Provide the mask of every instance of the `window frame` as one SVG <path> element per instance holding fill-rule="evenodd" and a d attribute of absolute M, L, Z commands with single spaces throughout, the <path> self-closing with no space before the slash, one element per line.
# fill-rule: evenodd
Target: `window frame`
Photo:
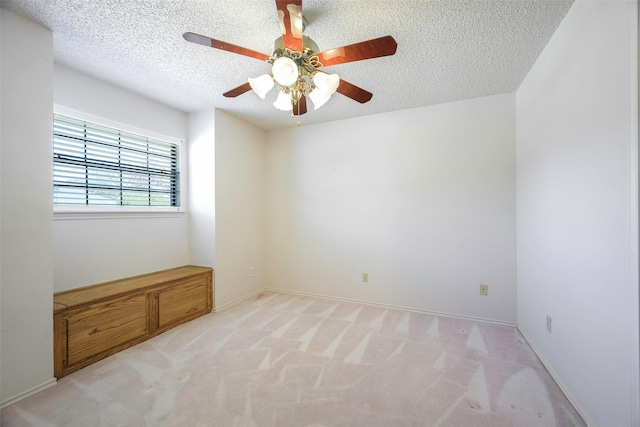
<path fill-rule="evenodd" d="M 112 218 L 149 217 L 169 217 L 182 216 L 186 211 L 186 164 L 186 145 L 184 140 L 111 120 L 61 106 L 55 104 L 53 114 L 68 116 L 72 118 L 120 130 L 177 145 L 180 176 L 179 183 L 179 194 L 180 206 L 157 206 L 89 205 L 66 205 L 53 203 L 53 180 L 52 184 L 52 202 L 54 219 L 89 219 Z M 51 165 L 53 173 L 53 129 L 51 142 L 52 158 Z"/>

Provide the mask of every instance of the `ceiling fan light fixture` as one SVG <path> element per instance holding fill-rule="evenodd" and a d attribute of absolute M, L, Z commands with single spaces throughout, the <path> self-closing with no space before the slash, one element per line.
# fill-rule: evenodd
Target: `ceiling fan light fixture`
<path fill-rule="evenodd" d="M 308 95 L 312 102 L 314 106 L 314 110 L 318 110 L 322 106 L 330 99 L 331 94 L 328 93 L 316 87 Z"/>
<path fill-rule="evenodd" d="M 286 93 L 283 91 L 279 91 L 278 96 L 275 102 L 273 103 L 274 107 L 280 110 L 285 111 L 291 111 L 292 109 L 292 100 L 290 94 Z"/>
<path fill-rule="evenodd" d="M 254 91 L 260 98 L 265 99 L 266 94 L 272 89 L 274 85 L 274 81 L 271 75 L 267 74 L 262 75 L 256 78 L 249 78 L 248 81 L 251 87 Z"/>
<path fill-rule="evenodd" d="M 324 92 L 328 93 L 328 97 L 329 96 L 336 92 L 340 82 L 340 77 L 336 74 L 329 74 L 321 72 L 316 72 L 313 76 L 313 82 L 316 87 Z"/>
<path fill-rule="evenodd" d="M 321 72 L 315 72 L 312 77 L 315 87 L 309 94 L 309 97 L 314 105 L 314 110 L 318 109 L 328 101 L 333 93 L 335 93 L 340 82 L 340 77 L 336 74 L 329 74 Z"/>
<path fill-rule="evenodd" d="M 311 98 L 316 110 L 325 104 L 338 89 L 340 94 L 362 104 L 372 100 L 372 93 L 341 79 L 337 75 L 324 72 L 325 67 L 393 55 L 397 49 L 397 42 L 389 35 L 328 50 L 321 51 L 313 40 L 303 34 L 307 23 L 302 10 L 303 0 L 275 0 L 281 34 L 274 42 L 272 54 L 268 55 L 257 51 L 216 39 L 189 32 L 183 33 L 183 38 L 189 42 L 257 59 L 271 64 L 271 72 L 256 78 L 249 78 L 247 82 L 224 93 L 225 97 L 234 98 L 253 89 L 260 98 L 265 99 L 267 93 L 277 84 L 278 97 L 273 104 L 278 110 L 293 111 L 292 116 L 299 116 L 307 113 L 307 97 Z"/>
<path fill-rule="evenodd" d="M 276 59 L 273 64 L 272 69 L 272 73 L 274 78 L 280 85 L 285 86 L 290 86 L 294 84 L 297 80 L 299 75 L 298 67 L 296 63 L 290 58 L 283 56 Z"/>

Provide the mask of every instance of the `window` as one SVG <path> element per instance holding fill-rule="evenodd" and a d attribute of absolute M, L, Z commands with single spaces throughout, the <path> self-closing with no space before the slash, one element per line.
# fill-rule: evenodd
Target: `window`
<path fill-rule="evenodd" d="M 108 127 L 62 115 L 54 114 L 53 138 L 54 205 L 85 206 L 180 207 L 179 145 Z"/>

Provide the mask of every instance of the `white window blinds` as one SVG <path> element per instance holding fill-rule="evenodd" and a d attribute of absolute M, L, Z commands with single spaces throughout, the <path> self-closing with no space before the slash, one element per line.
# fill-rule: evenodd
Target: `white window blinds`
<path fill-rule="evenodd" d="M 179 183 L 179 146 L 174 144 L 57 114 L 54 117 L 53 144 L 54 205 L 117 206 L 149 206 L 172 207 L 180 206 Z"/>

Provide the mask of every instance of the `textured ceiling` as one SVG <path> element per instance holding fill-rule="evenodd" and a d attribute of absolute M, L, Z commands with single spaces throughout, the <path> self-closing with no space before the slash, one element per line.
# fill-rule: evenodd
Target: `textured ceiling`
<path fill-rule="evenodd" d="M 344 79 L 373 93 L 372 101 L 362 105 L 337 93 L 317 112 L 309 105 L 309 112 L 301 117 L 303 125 L 515 91 L 569 9 L 574 0 L 303 0 L 303 12 L 309 24 L 305 33 L 317 43 L 321 51 L 386 35 L 392 35 L 398 43 L 397 53 L 393 56 L 340 65 L 326 68 Z M 55 61 L 188 112 L 218 108 L 267 130 L 295 126 L 296 121 L 289 113 L 276 110 L 271 104 L 275 99 L 275 89 L 263 100 L 252 92 L 233 98 L 223 98 L 222 93 L 270 70 L 269 64 L 251 58 L 186 42 L 182 37 L 183 32 L 191 31 L 268 54 L 272 54 L 272 43 L 280 35 L 275 0 L 2 0 L 2 6 L 28 17 L 53 31 Z"/>

